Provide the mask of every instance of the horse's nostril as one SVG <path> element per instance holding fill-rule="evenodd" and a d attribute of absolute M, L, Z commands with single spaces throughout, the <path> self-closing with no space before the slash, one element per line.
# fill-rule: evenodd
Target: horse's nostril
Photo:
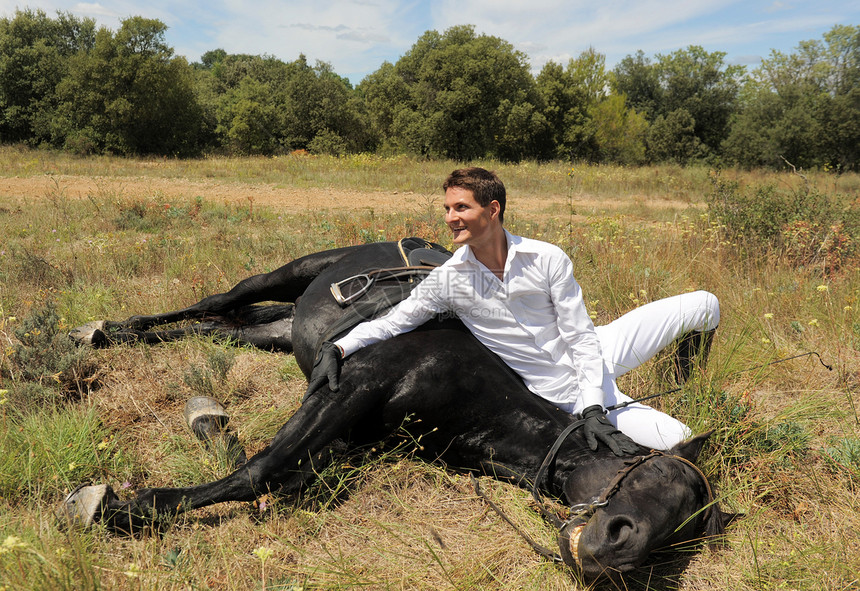
<path fill-rule="evenodd" d="M 607 538 L 610 544 L 617 546 L 624 544 L 628 539 L 636 530 L 636 525 L 634 521 L 628 517 L 624 516 L 616 516 L 611 518 L 607 525 Z"/>

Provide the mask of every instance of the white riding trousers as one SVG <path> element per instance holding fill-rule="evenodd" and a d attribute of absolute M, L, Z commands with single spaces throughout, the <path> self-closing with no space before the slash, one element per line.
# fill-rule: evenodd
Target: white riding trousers
<path fill-rule="evenodd" d="M 605 407 L 633 400 L 618 389 L 615 379 L 649 360 L 675 340 L 686 333 L 707 331 L 716 328 L 720 319 L 719 303 L 715 295 L 705 291 L 697 291 L 663 299 L 638 307 L 609 324 L 595 328 L 602 350 L 604 361 L 604 379 Z M 641 403 L 636 403 L 609 413 L 608 418 L 617 428 L 639 444 L 654 449 L 668 449 L 692 435 L 690 429 L 684 424 L 668 415 Z M 578 402 L 568 412 L 576 413 L 582 411 Z"/>

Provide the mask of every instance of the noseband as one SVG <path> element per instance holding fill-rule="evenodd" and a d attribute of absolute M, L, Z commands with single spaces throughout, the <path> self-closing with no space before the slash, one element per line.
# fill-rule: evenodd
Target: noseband
<path fill-rule="evenodd" d="M 571 424 L 562 431 L 548 452 L 539 469 L 532 486 L 532 495 L 542 515 L 559 530 L 559 542 L 561 554 L 554 552 L 539 544 L 519 528 L 503 513 L 501 509 L 482 492 L 476 479 L 472 476 L 473 483 L 476 493 L 480 496 L 533 547 L 537 553 L 557 563 L 564 563 L 570 566 L 582 567 L 582 561 L 578 551 L 579 539 L 582 529 L 597 509 L 607 506 L 612 496 L 619 491 L 624 480 L 633 470 L 654 458 L 663 457 L 679 461 L 691 467 L 704 484 L 708 495 L 708 501 L 704 508 L 704 521 L 708 520 L 714 504 L 714 497 L 710 484 L 701 470 L 692 462 L 683 457 L 653 450 L 648 454 L 625 461 L 625 467 L 618 471 L 615 476 L 599 495 L 592 498 L 589 502 L 572 505 L 568 510 L 568 519 L 562 520 L 547 507 L 538 490 L 539 485 L 562 444 L 571 433 L 583 425 L 585 421 L 581 419 Z M 697 514 L 693 514 L 685 521 L 684 525 Z"/>

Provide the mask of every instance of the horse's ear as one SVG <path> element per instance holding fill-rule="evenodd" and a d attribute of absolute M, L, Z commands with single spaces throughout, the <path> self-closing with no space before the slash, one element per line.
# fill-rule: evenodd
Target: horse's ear
<path fill-rule="evenodd" d="M 715 504 L 709 520 L 705 525 L 705 536 L 708 540 L 708 544 L 713 545 L 723 545 L 725 542 L 723 535 L 727 526 L 744 515 L 741 513 L 728 513 L 723 511 Z"/>
<path fill-rule="evenodd" d="M 710 431 L 679 443 L 669 451 L 674 454 L 695 463 L 706 441 L 714 431 Z"/>

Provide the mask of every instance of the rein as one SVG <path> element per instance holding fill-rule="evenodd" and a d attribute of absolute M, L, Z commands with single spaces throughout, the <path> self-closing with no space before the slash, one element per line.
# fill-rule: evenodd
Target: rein
<path fill-rule="evenodd" d="M 808 352 L 779 359 L 763 364 L 736 371 L 730 374 L 728 377 L 764 368 L 795 359 L 814 355 L 825 368 L 832 372 L 832 366 L 825 363 L 818 352 L 814 351 Z M 649 400 L 677 392 L 681 391 L 683 387 L 677 387 L 654 394 L 648 395 L 637 399 L 619 403 L 605 408 L 607 413 L 611 411 L 622 409 L 632 404 Z"/>

